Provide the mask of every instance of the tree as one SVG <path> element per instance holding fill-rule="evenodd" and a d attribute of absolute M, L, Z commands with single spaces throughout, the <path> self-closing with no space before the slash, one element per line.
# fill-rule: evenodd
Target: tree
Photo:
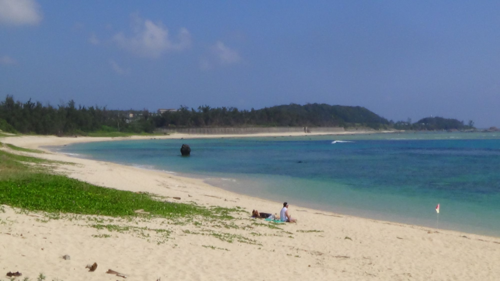
<path fill-rule="evenodd" d="M 293 104 L 268 107 L 262 109 L 240 110 L 234 107 L 224 107 L 212 108 L 206 105 L 195 109 L 182 106 L 176 111 L 167 111 L 160 115 L 152 114 L 147 110 L 108 110 L 104 107 L 93 106 L 91 107 L 79 106 L 72 100 L 54 107 L 29 100 L 23 103 L 14 100 L 13 96 L 6 96 L 5 101 L 0 103 L 0 121 L 2 129 L 26 133 L 68 135 L 66 134 L 84 134 L 90 132 L 101 131 L 110 132 L 114 131 L 127 132 L 152 132 L 157 128 L 180 127 L 218 127 L 229 126 L 233 127 L 252 126 L 287 126 L 306 127 L 341 126 L 345 127 L 366 126 L 374 128 L 383 128 L 391 125 L 388 120 L 363 107 L 355 106 L 345 106 L 322 104 L 309 104 L 303 105 Z M 398 121 L 393 127 L 400 126 Z M 133 118 L 129 117 L 129 113 L 133 113 Z"/>
<path fill-rule="evenodd" d="M 474 128 L 474 121 L 473 120 L 469 120 L 468 125 L 470 128 Z"/>

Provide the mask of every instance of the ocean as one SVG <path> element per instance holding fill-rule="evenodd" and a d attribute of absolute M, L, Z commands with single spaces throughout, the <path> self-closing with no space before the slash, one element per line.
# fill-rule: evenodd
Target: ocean
<path fill-rule="evenodd" d="M 369 218 L 500 237 L 500 133 L 392 133 L 385 134 L 295 137 L 243 138 L 191 139 L 168 140 L 150 139 L 75 144 L 51 149 L 74 156 L 113 162 L 203 179 L 210 184 L 235 192 L 316 209 Z M 181 157 L 180 148 L 183 143 L 190 145 L 192 151 L 190 157 Z M 435 208 L 439 203 L 442 211 L 437 215 Z M 280 209 L 279 204 L 275 210 L 263 210 L 275 212 Z M 249 209 L 253 206 L 243 206 Z"/>

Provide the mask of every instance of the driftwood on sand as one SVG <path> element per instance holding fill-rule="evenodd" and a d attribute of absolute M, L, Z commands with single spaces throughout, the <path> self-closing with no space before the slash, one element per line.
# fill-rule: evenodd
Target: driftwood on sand
<path fill-rule="evenodd" d="M 126 278 L 126 275 L 118 272 L 111 269 L 107 269 L 109 270 L 105 273 L 110 274 L 114 274 L 119 277 Z"/>

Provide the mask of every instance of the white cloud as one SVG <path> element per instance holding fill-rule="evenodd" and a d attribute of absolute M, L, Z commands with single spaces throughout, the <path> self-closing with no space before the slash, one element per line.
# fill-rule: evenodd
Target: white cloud
<path fill-rule="evenodd" d="M 225 65 L 236 64 L 241 61 L 241 57 L 237 51 L 230 48 L 226 46 L 223 42 L 217 41 L 214 45 L 209 48 L 210 51 L 208 55 L 205 56 L 200 59 L 199 68 L 204 71 L 213 69 L 215 65 Z"/>
<path fill-rule="evenodd" d="M 125 75 L 130 74 L 130 69 L 126 68 L 123 68 L 118 65 L 115 61 L 111 60 L 109 60 L 109 62 L 112 68 L 117 74 L 121 75 Z"/>
<path fill-rule="evenodd" d="M 100 43 L 100 41 L 94 33 L 91 33 L 89 39 L 89 43 L 91 43 L 93 45 L 99 45 Z"/>
<path fill-rule="evenodd" d="M 237 63 L 241 61 L 241 57 L 239 55 L 237 51 L 233 50 L 226 46 L 223 42 L 219 41 L 212 47 L 212 51 L 218 59 L 220 63 L 225 64 L 233 64 Z"/>
<path fill-rule="evenodd" d="M 14 59 L 8 56 L 2 56 L 4 57 L 0 57 L 0 65 L 12 65 L 17 64 L 17 61 Z"/>
<path fill-rule="evenodd" d="M 0 23 L 12 25 L 34 25 L 39 23 L 42 19 L 42 15 L 39 6 L 35 0 L 0 0 Z"/>
<path fill-rule="evenodd" d="M 173 42 L 170 38 L 168 29 L 160 22 L 155 23 L 148 19 L 144 20 L 138 17 L 134 17 L 132 25 L 132 36 L 127 36 L 123 33 L 118 33 L 113 37 L 113 41 L 121 47 L 140 56 L 153 58 L 157 58 L 166 52 L 173 51 L 180 51 L 190 47 L 191 43 L 191 36 L 188 30 L 184 28 L 180 29 L 176 42 Z"/>

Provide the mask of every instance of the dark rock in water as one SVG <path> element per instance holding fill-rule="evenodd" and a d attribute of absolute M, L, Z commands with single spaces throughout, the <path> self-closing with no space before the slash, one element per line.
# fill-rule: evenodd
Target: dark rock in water
<path fill-rule="evenodd" d="M 190 146 L 186 144 L 183 144 L 180 150 L 183 157 L 184 156 L 189 156 L 191 151 Z"/>

